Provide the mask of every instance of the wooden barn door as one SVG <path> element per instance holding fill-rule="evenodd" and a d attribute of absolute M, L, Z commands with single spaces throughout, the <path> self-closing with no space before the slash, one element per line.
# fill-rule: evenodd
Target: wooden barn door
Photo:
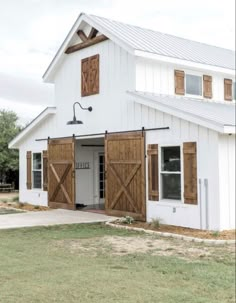
<path fill-rule="evenodd" d="M 75 209 L 75 168 L 74 151 L 75 143 L 73 138 L 68 139 L 55 139 L 49 140 L 48 145 L 48 201 L 49 207 L 56 208 L 71 209 Z"/>
<path fill-rule="evenodd" d="M 105 195 L 105 208 L 107 214 L 118 216 L 124 216 L 129 215 L 139 220 L 146 221 L 145 177 L 145 144 L 144 133 L 140 132 L 135 133 L 107 134 L 105 140 L 105 169 L 106 173 L 105 178 L 106 178 Z"/>

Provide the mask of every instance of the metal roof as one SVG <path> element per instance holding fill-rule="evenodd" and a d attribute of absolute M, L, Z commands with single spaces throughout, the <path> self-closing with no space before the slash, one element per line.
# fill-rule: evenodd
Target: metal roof
<path fill-rule="evenodd" d="M 235 70 L 235 53 L 234 51 L 186 39 L 152 30 L 115 21 L 105 18 L 92 15 L 82 14 L 92 19 L 102 27 L 131 47 L 136 50 L 147 52 L 164 56 L 210 65 Z"/>
<path fill-rule="evenodd" d="M 178 113 L 182 113 L 188 115 L 190 122 L 192 118 L 196 118 L 200 121 L 205 121 L 220 127 L 222 128 L 225 126 L 235 127 L 236 123 L 235 119 L 236 109 L 235 103 L 231 102 L 228 103 L 224 102 L 207 101 L 200 99 L 167 95 L 160 95 L 143 92 L 138 91 L 128 92 L 128 93 L 136 97 L 140 97 L 150 101 L 152 105 L 160 105 L 166 107 L 173 110 Z M 150 103 L 146 104 L 149 107 Z"/>

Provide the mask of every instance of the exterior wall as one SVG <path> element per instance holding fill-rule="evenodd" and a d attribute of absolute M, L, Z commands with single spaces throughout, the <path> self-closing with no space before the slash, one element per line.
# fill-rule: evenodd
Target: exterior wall
<path fill-rule="evenodd" d="M 221 185 L 223 176 L 219 179 L 219 170 L 224 172 L 225 168 L 222 163 L 219 168 L 219 157 L 225 157 L 226 144 L 222 138 L 219 149 L 218 133 L 183 120 L 136 103 L 131 96 L 127 96 L 126 91 L 135 89 L 135 84 L 137 90 L 147 91 L 165 94 L 174 94 L 174 68 L 182 68 L 155 62 L 138 58 L 136 68 L 136 85 L 135 81 L 135 59 L 129 54 L 109 40 L 68 55 L 57 73 L 55 80 L 55 103 L 57 107 L 57 113 L 52 117 L 42 123 L 25 138 L 20 144 L 20 201 L 43 205 L 47 205 L 47 193 L 40 190 L 26 190 L 26 151 L 31 150 L 37 152 L 47 149 L 47 141 L 35 142 L 37 138 L 57 137 L 104 132 L 105 130 L 116 131 L 135 129 L 169 126 L 170 130 L 155 131 L 147 132 L 146 144 L 160 144 L 181 145 L 185 142 L 193 141 L 197 142 L 198 180 L 201 184 L 198 188 L 198 205 L 187 205 L 182 202 L 167 201 L 152 202 L 147 200 L 147 220 L 149 221 L 153 218 L 160 218 L 164 223 L 195 228 L 218 230 L 226 227 L 228 218 L 221 213 L 231 214 L 230 223 L 232 227 L 233 193 L 229 194 L 228 210 L 222 211 L 225 199 L 224 194 L 225 188 Z M 96 157 L 98 150 L 81 148 L 78 142 L 76 156 L 78 161 L 91 161 L 91 170 L 87 172 L 76 171 L 76 203 L 95 204 L 97 199 L 95 174 L 96 176 Z M 81 59 L 100 53 L 100 93 L 96 95 L 81 98 Z M 66 126 L 66 121 L 73 119 L 72 104 L 78 100 L 84 107 L 93 106 L 93 112 L 84 111 L 76 106 L 76 114 L 78 119 L 84 121 L 83 125 Z M 213 75 L 213 91 L 214 99 L 222 100 L 223 88 L 223 76 L 207 73 Z M 204 184 L 204 180 L 208 181 L 208 208 L 207 205 L 207 188 Z M 229 173 L 233 175 L 233 170 L 229 168 Z M 227 144 L 232 146 L 232 142 Z"/>
<path fill-rule="evenodd" d="M 126 91 L 134 89 L 135 70 L 134 65 L 134 58 L 129 54 L 111 41 L 109 40 L 68 55 L 57 73 L 55 81 L 55 104 L 57 108 L 57 113 L 51 118 L 47 119 L 42 123 L 25 138 L 20 143 L 20 173 L 20 200 L 23 202 L 29 202 L 34 204 L 47 205 L 47 193 L 40 190 L 26 190 L 26 151 L 41 151 L 47 148 L 47 141 L 36 142 L 35 139 L 59 137 L 103 132 L 107 131 L 116 131 L 126 129 L 127 115 L 128 115 L 127 108 Z M 96 54 L 100 54 L 100 93 L 96 95 L 85 97 L 81 97 L 81 59 L 91 56 Z M 66 125 L 67 121 L 71 120 L 73 116 L 73 103 L 79 101 L 84 107 L 93 106 L 93 112 L 84 111 L 76 106 L 76 115 L 78 119 L 83 121 L 84 125 Z M 92 195 L 90 191 L 89 197 L 89 201 L 92 201 Z M 81 201 L 87 197 L 81 196 Z M 86 154 L 81 153 L 81 157 Z M 79 190 L 79 184 L 77 190 Z"/>
<path fill-rule="evenodd" d="M 115 131 L 125 127 L 126 117 L 127 114 L 126 109 L 126 90 L 134 90 L 135 82 L 135 76 L 134 57 L 111 41 L 108 40 L 103 42 L 81 50 L 77 52 L 67 55 L 66 59 L 57 73 L 55 80 L 55 96 L 57 109 L 56 122 L 56 128 L 55 133 L 61 136 L 75 134 L 83 134 L 96 133 L 108 131 Z M 100 55 L 100 90 L 99 94 L 85 97 L 81 97 L 81 59 L 91 56 L 96 54 Z M 78 119 L 83 121 L 84 125 L 74 125 L 66 126 L 66 122 L 72 119 L 73 114 L 72 110 L 72 106 L 75 101 L 80 102 L 84 107 L 93 106 L 93 112 L 84 111 L 76 106 L 76 115 Z"/>
<path fill-rule="evenodd" d="M 220 183 L 219 181 L 220 199 L 220 212 L 221 216 L 220 221 L 220 229 L 235 229 L 235 169 L 235 135 L 221 135 L 219 138 L 219 177 Z"/>
<path fill-rule="evenodd" d="M 48 196 L 47 191 L 43 191 L 43 189 L 34 189 L 28 190 L 26 187 L 26 179 L 27 181 L 26 172 L 26 151 L 32 151 L 32 153 L 37 152 L 42 152 L 42 150 L 47 150 L 47 141 L 36 142 L 35 139 L 42 135 L 45 136 L 47 131 L 47 126 L 49 127 L 52 123 L 52 119 L 48 119 L 45 123 L 40 125 L 38 128 L 31 132 L 30 136 L 27 137 L 21 144 L 19 152 L 19 168 L 20 166 L 19 175 L 19 198 L 20 202 L 28 203 L 36 205 L 48 206 Z"/>
<path fill-rule="evenodd" d="M 130 128 L 139 128 L 144 125 L 147 128 L 169 126 L 169 130 L 148 131 L 146 135 L 146 144 L 173 145 L 181 145 L 185 142 L 197 142 L 197 168 L 198 182 L 201 181 L 201 189 L 198 183 L 198 205 L 188 205 L 181 202 L 161 200 L 157 202 L 148 201 L 148 183 L 147 186 L 147 220 L 150 221 L 154 218 L 160 218 L 163 223 L 194 228 L 198 228 L 216 230 L 220 229 L 220 214 L 219 197 L 218 148 L 218 134 L 213 131 L 185 121 L 139 104 L 130 102 L 130 106 L 129 110 L 134 113 L 134 119 L 129 119 Z M 208 211 L 207 208 L 207 203 L 206 199 L 207 189 L 204 185 L 205 178 L 208 183 Z M 145 175 L 148 176 L 148 170 Z M 209 214 L 207 218 L 207 213 Z"/>
<path fill-rule="evenodd" d="M 224 101 L 224 78 L 233 79 L 231 80 L 236 81 L 231 76 L 214 72 L 194 69 L 168 63 L 160 62 L 145 58 L 137 57 L 136 60 L 136 90 L 150 92 L 158 94 L 162 94 L 175 95 L 174 70 L 182 70 L 186 72 L 195 73 L 198 75 L 211 75 L 213 80 L 212 85 L 212 89 L 213 99 L 205 99 L 209 101 L 213 100 L 220 101 Z"/>

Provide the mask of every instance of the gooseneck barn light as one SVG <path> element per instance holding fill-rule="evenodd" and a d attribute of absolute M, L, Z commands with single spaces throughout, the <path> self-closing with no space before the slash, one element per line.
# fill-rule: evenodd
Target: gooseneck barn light
<path fill-rule="evenodd" d="M 83 122 L 79 120 L 76 119 L 75 110 L 75 105 L 78 104 L 82 110 L 88 110 L 90 112 L 92 111 L 92 107 L 91 106 L 87 108 L 82 107 L 80 103 L 79 102 L 75 102 L 73 105 L 73 120 L 67 122 L 67 125 L 82 124 L 83 124 Z"/>

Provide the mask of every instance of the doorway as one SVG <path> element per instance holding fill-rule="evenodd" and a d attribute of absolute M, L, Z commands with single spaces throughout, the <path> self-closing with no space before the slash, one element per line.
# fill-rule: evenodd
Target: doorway
<path fill-rule="evenodd" d="M 101 206 L 105 204 L 105 157 L 104 153 L 99 153 L 98 158 L 98 166 L 99 176 L 98 180 L 99 184 L 98 183 L 99 193 L 99 205 Z"/>

